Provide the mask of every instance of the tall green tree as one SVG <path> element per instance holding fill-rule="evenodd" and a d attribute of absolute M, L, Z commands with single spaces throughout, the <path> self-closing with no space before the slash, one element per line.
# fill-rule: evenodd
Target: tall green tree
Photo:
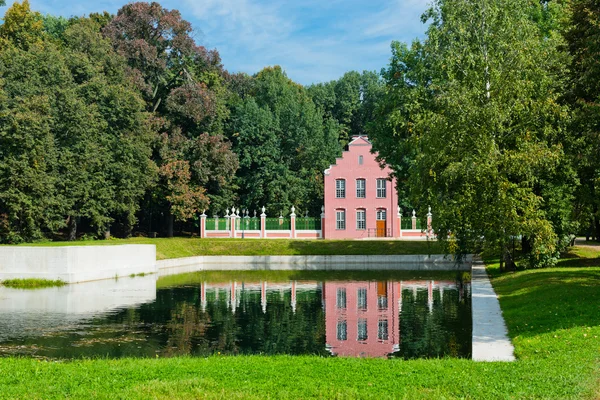
<path fill-rule="evenodd" d="M 570 20 L 565 35 L 568 48 L 573 60 L 570 65 L 570 82 L 569 90 L 565 96 L 568 102 L 573 108 L 573 118 L 571 129 L 574 137 L 570 148 L 581 184 L 578 189 L 576 206 L 581 224 L 580 230 L 590 237 L 600 241 L 600 160 L 598 156 L 600 152 L 600 66 L 598 62 L 600 58 L 600 5 L 597 1 L 583 0 L 575 0 L 570 3 Z"/>
<path fill-rule="evenodd" d="M 323 171 L 334 161 L 340 150 L 337 135 L 337 126 L 323 125 L 323 118 L 304 88 L 290 80 L 280 67 L 264 68 L 253 78 L 251 95 L 241 102 L 232 112 L 230 134 L 234 143 L 234 149 L 240 158 L 240 170 L 238 174 L 239 197 L 244 206 L 257 209 L 265 205 L 271 215 L 288 211 L 293 204 L 299 211 L 309 211 L 314 215 L 321 209 L 323 194 Z"/>
<path fill-rule="evenodd" d="M 82 20 L 63 31 L 63 41 L 56 41 L 43 31 L 41 24 L 34 24 L 37 34 L 23 33 L 18 29 L 30 29 L 33 24 L 22 24 L 10 19 L 29 21 L 42 19 L 24 3 L 13 5 L 17 12 L 8 12 L 5 21 L 11 29 L 1 31 L 0 36 L 6 43 L 0 50 L 0 74 L 4 96 L 1 127 L 3 146 L 0 161 L 3 177 L 1 181 L 0 212 L 4 217 L 5 241 L 31 240 L 41 236 L 44 231 L 53 233 L 68 224 L 68 238 L 75 239 L 78 225 L 82 218 L 94 234 L 105 231 L 118 215 L 122 215 L 133 225 L 140 198 L 148 184 L 151 171 L 149 137 L 143 103 L 125 72 L 125 61 L 115 54 L 94 23 Z"/>
<path fill-rule="evenodd" d="M 394 150 L 384 150 L 384 156 L 406 176 L 413 200 L 423 211 L 429 204 L 436 211 L 434 228 L 438 236 L 454 253 L 463 254 L 475 250 L 483 245 L 500 250 L 505 261 L 512 265 L 514 261 L 510 249 L 517 238 L 526 237 L 527 265 L 551 265 L 572 229 L 570 221 L 572 190 L 576 181 L 562 145 L 568 109 L 558 102 L 564 83 L 568 58 L 557 49 L 563 42 L 558 32 L 545 33 L 532 19 L 532 8 L 544 6 L 524 0 L 484 0 L 475 2 L 460 0 L 437 0 L 423 18 L 430 22 L 425 42 L 415 43 L 410 49 L 395 43 L 391 66 L 384 72 L 387 85 L 386 102 L 379 110 L 383 128 L 374 130 L 371 136 L 378 148 L 398 142 Z"/>
<path fill-rule="evenodd" d="M 376 106 L 383 94 L 383 81 L 378 73 L 370 71 L 361 72 L 351 71 L 346 73 L 339 80 L 316 84 L 307 87 L 308 92 L 316 106 L 323 114 L 326 125 L 328 119 L 334 119 L 340 127 L 339 138 L 341 145 L 345 146 L 354 135 L 367 135 L 367 126 L 373 119 Z"/>
<path fill-rule="evenodd" d="M 179 11 L 166 9 L 157 3 L 136 2 L 125 5 L 103 29 L 104 34 L 109 38 L 117 53 L 126 58 L 138 85 L 144 96 L 147 110 L 154 114 L 155 121 L 154 128 L 158 130 L 159 137 L 154 146 L 153 159 L 158 166 L 159 175 L 158 186 L 147 193 L 145 211 L 162 217 L 168 236 L 172 236 L 174 219 L 185 222 L 207 207 L 212 201 L 217 207 L 232 201 L 233 193 L 232 181 L 238 165 L 237 159 L 222 135 L 224 122 L 229 112 L 226 106 L 227 93 L 224 82 L 224 73 L 218 52 L 196 45 L 192 37 L 191 24 L 181 18 Z M 205 151 L 207 140 L 217 147 L 219 155 Z M 214 168 L 207 173 L 207 166 Z M 146 220 L 155 218 L 147 215 Z M 210 140 L 205 135 L 213 136 Z M 210 159 L 197 158 L 205 156 Z"/>

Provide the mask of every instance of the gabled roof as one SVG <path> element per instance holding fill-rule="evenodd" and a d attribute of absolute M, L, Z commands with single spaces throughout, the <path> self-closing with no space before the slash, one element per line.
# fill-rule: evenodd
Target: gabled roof
<path fill-rule="evenodd" d="M 352 136 L 352 140 L 348 144 L 349 148 L 351 146 L 367 146 L 371 147 L 372 143 L 369 141 L 367 136 L 363 136 L 355 135 L 356 136 Z M 336 157 L 336 161 L 333 165 L 332 163 L 328 168 L 324 170 L 324 175 L 329 175 L 331 171 L 332 168 L 337 165 L 337 161 L 342 159 L 344 158 L 344 154 L 349 152 L 349 150 L 344 150 L 341 157 Z"/>
<path fill-rule="evenodd" d="M 371 145 L 371 142 L 369 141 L 367 136 L 353 136 L 351 141 L 348 145 L 348 146 L 359 145 Z"/>

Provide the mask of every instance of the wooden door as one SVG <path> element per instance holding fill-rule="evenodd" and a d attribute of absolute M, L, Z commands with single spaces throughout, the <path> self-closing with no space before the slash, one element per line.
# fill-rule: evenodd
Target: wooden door
<path fill-rule="evenodd" d="M 385 237 L 386 227 L 386 221 L 384 220 L 378 220 L 376 221 L 377 237 Z"/>
<path fill-rule="evenodd" d="M 378 210 L 377 209 L 376 228 L 376 236 L 379 237 L 386 237 L 386 211 L 382 209 Z"/>

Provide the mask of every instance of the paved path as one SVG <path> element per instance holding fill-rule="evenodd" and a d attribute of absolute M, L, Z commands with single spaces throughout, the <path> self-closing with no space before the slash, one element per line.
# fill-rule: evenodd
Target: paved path
<path fill-rule="evenodd" d="M 514 361 L 514 348 L 508 337 L 506 328 L 497 296 L 492 286 L 482 261 L 478 259 L 473 261 L 472 270 L 472 316 L 473 320 L 472 341 L 472 357 L 474 361 Z"/>

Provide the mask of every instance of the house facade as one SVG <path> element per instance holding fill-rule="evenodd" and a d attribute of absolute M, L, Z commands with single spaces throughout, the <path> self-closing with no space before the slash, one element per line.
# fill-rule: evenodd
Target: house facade
<path fill-rule="evenodd" d="M 398 215 L 398 203 L 395 178 L 392 177 L 392 170 L 387 166 L 381 167 L 376 160 L 377 154 L 371 153 L 372 145 L 366 136 L 355 136 L 348 146 L 348 150 L 343 152 L 342 157 L 336 159 L 336 163 L 324 171 L 324 216 L 322 225 L 323 237 L 327 239 L 354 239 L 372 237 L 400 237 L 400 219 Z"/>
<path fill-rule="evenodd" d="M 326 324 L 326 348 L 332 355 L 356 357 L 385 357 L 399 350 L 400 342 L 400 325 L 401 283 L 388 281 L 378 282 L 324 282 L 323 290 Z"/>

